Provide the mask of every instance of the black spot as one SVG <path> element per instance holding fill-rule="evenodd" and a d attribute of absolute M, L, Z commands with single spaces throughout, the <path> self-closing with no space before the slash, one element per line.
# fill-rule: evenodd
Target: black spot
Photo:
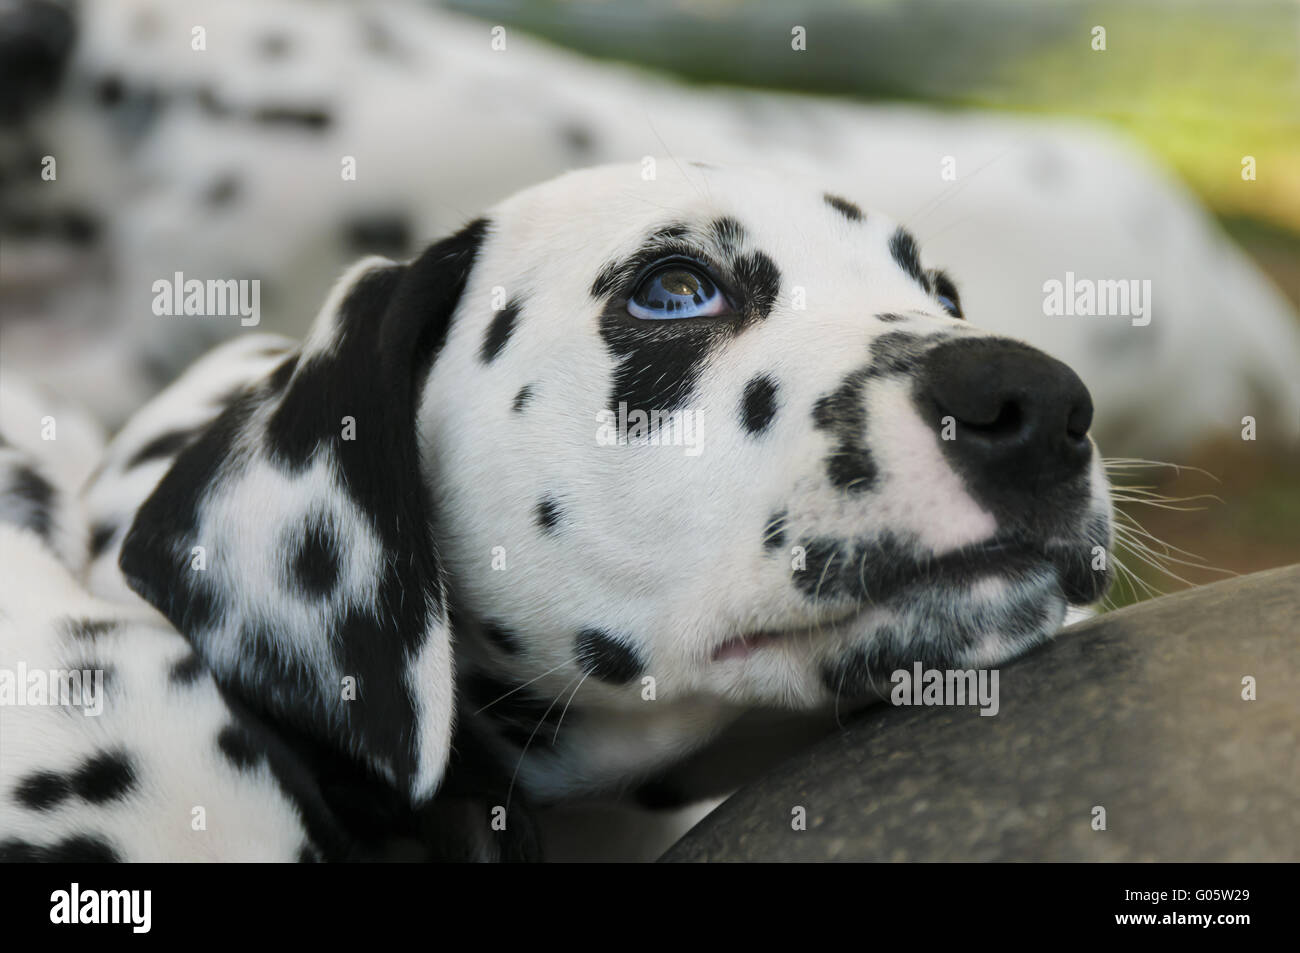
<path fill-rule="evenodd" d="M 126 796 L 136 786 L 136 774 L 130 758 L 123 750 L 101 753 L 88 760 L 70 776 L 71 786 L 78 796 L 92 803 L 100 804 Z"/>
<path fill-rule="evenodd" d="M 288 106 L 270 105 L 258 108 L 253 112 L 252 119 L 256 122 L 272 126 L 295 127 L 306 131 L 319 133 L 328 129 L 332 123 L 332 115 L 323 109 L 300 108 Z"/>
<path fill-rule="evenodd" d="M 352 220 L 344 224 L 344 241 L 350 251 L 357 254 L 374 253 L 397 257 L 406 253 L 413 243 L 413 229 L 406 216 L 395 213 L 373 215 Z"/>
<path fill-rule="evenodd" d="M 252 738 L 239 725 L 232 723 L 223 727 L 217 735 L 217 745 L 228 761 L 238 769 L 242 771 L 251 769 L 259 763 L 263 752 L 254 744 Z"/>
<path fill-rule="evenodd" d="M 874 316 L 877 321 L 887 323 L 892 323 L 901 322 L 907 320 L 904 316 L 894 313 L 881 313 Z"/>
<path fill-rule="evenodd" d="M 52 863 L 121 863 L 122 859 L 105 839 L 94 835 L 81 834 L 65 839 L 46 849 L 42 861 Z"/>
<path fill-rule="evenodd" d="M 63 775 L 50 771 L 39 771 L 31 774 L 20 780 L 14 790 L 14 796 L 21 805 L 31 810 L 42 811 L 52 809 L 72 794 L 72 787 Z"/>
<path fill-rule="evenodd" d="M 109 109 L 121 103 L 125 95 L 125 86 L 120 76 L 116 74 L 107 74 L 101 78 L 96 87 L 96 97 L 98 104 Z"/>
<path fill-rule="evenodd" d="M 524 408 L 531 400 L 533 396 L 533 391 L 531 383 L 520 388 L 513 401 L 512 408 L 516 413 L 521 412 Z"/>
<path fill-rule="evenodd" d="M 107 841 L 94 835 L 80 834 L 48 846 L 42 846 L 12 838 L 0 842 L 0 862 L 13 863 L 116 863 L 122 860 Z"/>
<path fill-rule="evenodd" d="M 171 664 L 168 676 L 170 682 L 175 685 L 185 687 L 195 684 L 204 673 L 205 669 L 202 661 L 197 654 L 190 652 Z"/>
<path fill-rule="evenodd" d="M 861 221 L 864 217 L 860 207 L 848 200 L 826 192 L 823 197 L 826 203 L 831 207 L 843 215 L 850 221 L 856 222 Z"/>
<path fill-rule="evenodd" d="M 205 189 L 202 197 L 204 202 L 211 207 L 220 207 L 228 204 L 236 198 L 240 190 L 239 180 L 233 175 L 227 174 L 220 176 L 211 182 Z"/>
<path fill-rule="evenodd" d="M 496 312 L 490 323 L 480 351 L 480 358 L 486 365 L 494 360 L 507 343 L 513 331 L 522 306 L 520 299 L 514 298 L 503 308 Z"/>
<path fill-rule="evenodd" d="M 520 652 L 520 642 L 517 635 L 500 624 L 487 622 L 482 625 L 482 631 L 487 640 L 506 654 L 515 655 Z"/>
<path fill-rule="evenodd" d="M 30 466 L 26 464 L 19 464 L 12 469 L 10 480 L 0 488 L 0 499 L 8 497 L 16 501 L 15 509 L 19 525 L 34 532 L 44 539 L 49 539 L 52 523 L 52 505 L 55 494 L 54 487 Z"/>
<path fill-rule="evenodd" d="M 600 629 L 585 629 L 575 638 L 575 659 L 583 670 L 599 679 L 616 684 L 626 684 L 645 672 L 645 664 L 637 650 L 628 644 L 618 641 Z"/>
<path fill-rule="evenodd" d="M 760 375 L 749 381 L 745 388 L 741 406 L 741 414 L 744 427 L 752 435 L 757 435 L 766 429 L 776 413 L 776 396 L 779 384 L 769 375 Z"/>
<path fill-rule="evenodd" d="M 889 240 L 889 249 L 896 264 L 916 282 L 929 293 L 930 289 L 925 272 L 920 263 L 918 246 L 913 236 L 903 228 L 898 227 Z"/>
<path fill-rule="evenodd" d="M 753 252 L 738 258 L 733 265 L 734 283 L 741 287 L 746 315 L 753 319 L 765 319 L 770 313 L 778 298 L 781 278 L 780 271 L 769 257 L 761 252 Z"/>
<path fill-rule="evenodd" d="M 100 620 L 78 619 L 69 618 L 64 623 L 65 635 L 72 639 L 83 641 L 92 641 L 105 634 L 118 628 L 118 622 L 110 620 Z"/>
<path fill-rule="evenodd" d="M 287 34 L 277 32 L 264 35 L 258 42 L 258 50 L 265 59 L 281 59 L 287 55 L 291 47 L 291 42 Z"/>
<path fill-rule="evenodd" d="M 232 109 L 216 95 L 215 91 L 209 87 L 203 87 L 196 91 L 196 100 L 201 110 L 214 117 L 223 118 L 231 115 Z"/>
<path fill-rule="evenodd" d="M 560 128 L 560 133 L 567 148 L 572 152 L 579 155 L 589 154 L 594 148 L 595 142 L 595 136 L 589 127 L 575 123 L 565 123 Z"/>
<path fill-rule="evenodd" d="M 562 516 L 562 512 L 557 502 L 549 497 L 544 497 L 537 505 L 535 511 L 535 520 L 540 529 L 547 534 L 553 532 Z"/>
<path fill-rule="evenodd" d="M 71 244 L 81 246 L 92 244 L 100 235 L 100 225 L 99 221 L 87 213 L 73 210 L 64 212 L 58 221 L 58 229 L 59 237 Z"/>
<path fill-rule="evenodd" d="M 338 541 L 330 526 L 320 516 L 311 516 L 306 519 L 301 528 L 290 540 L 292 584 L 296 585 L 303 596 L 310 598 L 321 598 L 329 595 L 337 583 L 341 567 L 341 556 Z"/>
<path fill-rule="evenodd" d="M 786 540 L 785 525 L 788 513 L 783 510 L 772 516 L 764 527 L 763 536 L 763 548 L 768 551 L 774 551 L 783 548 Z"/>
<path fill-rule="evenodd" d="M 99 558 L 109 547 L 116 535 L 120 527 L 113 523 L 97 523 L 91 527 L 90 544 L 90 555 L 92 560 Z"/>
<path fill-rule="evenodd" d="M 134 468 L 150 461 L 172 457 L 180 453 L 195 437 L 198 431 L 194 428 L 168 431 L 152 439 L 133 455 L 127 463 L 126 469 Z"/>

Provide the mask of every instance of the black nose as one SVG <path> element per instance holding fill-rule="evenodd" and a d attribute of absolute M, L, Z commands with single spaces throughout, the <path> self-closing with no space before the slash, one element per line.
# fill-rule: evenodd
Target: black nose
<path fill-rule="evenodd" d="M 941 438 L 941 446 L 962 469 L 1007 488 L 1031 492 L 1045 490 L 1081 472 L 1089 463 L 1092 447 L 1086 436 L 1094 414 L 1090 394 L 1080 379 L 1067 365 L 1021 342 L 995 338 L 956 339 L 941 344 L 926 355 L 919 386 L 918 402 Z"/>

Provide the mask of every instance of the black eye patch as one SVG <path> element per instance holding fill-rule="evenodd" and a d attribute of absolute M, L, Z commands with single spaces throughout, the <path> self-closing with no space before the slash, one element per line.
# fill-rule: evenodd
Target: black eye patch
<path fill-rule="evenodd" d="M 702 365 L 714 348 L 770 314 L 779 294 L 781 275 L 773 261 L 761 251 L 743 249 L 748 237 L 743 226 L 734 218 L 720 217 L 698 231 L 680 223 L 666 225 L 649 234 L 638 249 L 626 258 L 608 263 L 595 278 L 590 292 L 607 303 L 599 319 L 600 334 L 608 350 L 618 360 L 608 407 L 615 412 L 621 403 L 632 409 L 671 411 L 680 409 L 690 397 Z M 733 307 L 733 313 L 723 317 L 664 322 L 642 321 L 627 314 L 627 302 L 648 270 L 671 257 L 695 262 L 708 271 Z"/>

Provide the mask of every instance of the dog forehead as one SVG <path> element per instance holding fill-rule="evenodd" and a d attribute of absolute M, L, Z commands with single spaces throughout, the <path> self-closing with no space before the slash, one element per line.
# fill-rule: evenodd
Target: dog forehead
<path fill-rule="evenodd" d="M 567 241 L 571 248 L 575 238 L 608 244 L 635 243 L 653 229 L 675 224 L 702 228 L 723 218 L 736 222 L 755 239 L 775 238 L 795 230 L 814 240 L 820 228 L 829 239 L 842 237 L 843 213 L 828 205 L 826 192 L 814 181 L 776 175 L 768 170 L 660 159 L 650 174 L 642 164 L 616 164 L 577 170 L 519 192 L 489 211 L 497 240 L 519 248 L 535 244 L 554 254 L 557 242 Z"/>
<path fill-rule="evenodd" d="M 683 241 L 707 254 L 722 245 L 765 252 L 786 269 L 795 269 L 810 279 L 841 279 L 860 271 L 866 262 L 891 260 L 889 242 L 897 227 L 890 217 L 861 208 L 848 197 L 829 194 L 815 181 L 742 166 L 717 166 L 685 160 L 659 159 L 652 168 L 642 163 L 608 165 L 575 171 L 519 192 L 489 211 L 489 238 L 480 262 L 490 262 L 490 284 L 508 285 L 525 275 L 555 287 L 590 286 L 598 271 L 634 254 L 655 236 L 680 230 Z"/>

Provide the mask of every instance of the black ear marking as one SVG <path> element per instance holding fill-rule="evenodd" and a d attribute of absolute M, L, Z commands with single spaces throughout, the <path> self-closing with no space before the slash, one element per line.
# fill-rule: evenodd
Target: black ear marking
<path fill-rule="evenodd" d="M 387 782 L 416 804 L 429 799 L 440 781 L 450 740 L 452 713 L 449 631 L 442 571 L 430 539 L 434 501 L 429 500 L 415 428 L 420 392 L 443 342 L 488 228 L 480 219 L 403 265 L 367 260 L 331 298 L 301 353 L 288 357 L 258 385 L 243 392 L 184 450 L 138 513 L 124 541 L 119 562 L 130 585 L 184 633 L 225 692 L 255 714 L 293 728 Z M 266 484 L 298 481 L 304 493 L 296 512 L 266 512 Z M 209 563 L 203 572 L 191 568 L 191 551 L 203 545 Z M 281 566 L 279 580 L 251 575 L 257 565 Z M 341 427 L 345 417 L 356 425 L 346 437 Z M 354 552 L 371 553 L 361 569 Z"/>
<path fill-rule="evenodd" d="M 645 663 L 640 654 L 634 647 L 617 639 L 600 629 L 591 628 L 581 631 L 575 640 L 575 658 L 583 671 L 601 680 L 615 684 L 625 684 L 640 676 L 645 670 Z"/>

